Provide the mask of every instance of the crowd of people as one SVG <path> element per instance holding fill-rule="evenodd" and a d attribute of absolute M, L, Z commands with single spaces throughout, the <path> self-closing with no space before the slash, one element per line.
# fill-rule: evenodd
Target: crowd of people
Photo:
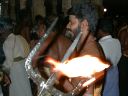
<path fill-rule="evenodd" d="M 66 60 L 66 65 L 71 65 L 72 62 L 76 60 L 80 61 L 81 60 L 85 60 L 84 62 L 80 62 L 76 65 L 78 65 L 79 70 L 74 67 L 73 67 L 67 72 L 71 72 L 73 74 L 77 73 L 77 75 L 70 75 L 66 74 L 66 70 L 59 70 L 56 82 L 55 81 L 54 87 L 60 90 L 65 93 L 70 92 L 83 80 L 88 80 L 88 75 L 86 70 L 90 70 L 88 71 L 91 72 L 91 76 L 99 72 L 104 75 L 96 82 L 87 86 L 87 87 L 80 89 L 76 96 L 128 96 L 127 89 L 128 89 L 127 85 L 128 73 L 127 69 L 128 57 L 128 41 L 127 37 L 128 31 L 128 26 L 126 25 L 116 32 L 114 32 L 115 27 L 112 18 L 108 17 L 102 17 L 102 18 L 98 16 L 98 11 L 95 5 L 88 2 L 87 3 L 77 4 L 72 6 L 67 13 L 69 15 L 66 17 L 60 17 L 56 25 L 53 29 L 51 33 L 45 41 L 41 46 L 41 47 L 35 55 L 33 59 L 33 64 L 32 62 L 33 69 L 38 69 L 42 77 L 47 80 L 52 73 L 54 72 L 54 68 L 56 64 L 49 62 L 45 57 L 49 57 L 59 63 L 63 58 L 66 52 L 70 46 L 74 41 L 79 33 L 82 34 L 71 55 L 67 60 L 70 60 L 67 62 Z M 5 27 L 1 26 L 0 35 L 7 33 L 6 38 L 2 44 L 3 52 L 5 56 L 5 60 L 1 61 L 0 78 L 1 85 L 8 86 L 9 90 L 5 92 L 1 90 L 0 96 L 37 96 L 38 92 L 38 85 L 31 81 L 31 78 L 28 78 L 28 75 L 25 69 L 25 61 L 30 52 L 37 43 L 40 40 L 47 30 L 56 16 L 52 15 L 46 18 L 41 16 L 42 15 L 37 15 L 32 25 L 29 17 L 22 17 L 22 20 L 10 29 L 14 30 L 6 30 L 7 32 L 1 31 L 5 29 Z M 103 66 L 102 69 L 98 69 L 98 67 L 91 68 L 90 66 L 95 66 L 92 63 L 91 58 L 89 64 L 86 60 L 86 58 L 80 58 L 89 55 L 97 58 L 104 64 L 97 63 L 96 67 L 97 66 Z M 86 74 L 79 73 L 81 71 Z M 83 63 L 85 68 L 82 68 Z M 50 96 L 47 93 L 46 96 Z"/>

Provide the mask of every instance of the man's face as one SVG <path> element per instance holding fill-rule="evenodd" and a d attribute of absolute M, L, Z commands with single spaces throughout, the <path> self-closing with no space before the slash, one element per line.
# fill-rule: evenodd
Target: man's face
<path fill-rule="evenodd" d="M 40 24 L 42 25 L 39 25 L 37 34 L 40 38 L 41 37 L 44 35 L 46 28 L 44 24 Z"/>
<path fill-rule="evenodd" d="M 77 16 L 71 15 L 69 17 L 69 23 L 68 23 L 66 28 L 70 30 L 71 30 L 71 33 L 72 31 L 74 35 L 76 35 L 79 27 L 79 22 L 78 18 L 75 17 Z"/>

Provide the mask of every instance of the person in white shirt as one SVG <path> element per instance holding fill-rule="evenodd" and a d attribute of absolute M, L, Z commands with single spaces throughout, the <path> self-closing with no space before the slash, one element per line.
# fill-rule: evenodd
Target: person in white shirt
<path fill-rule="evenodd" d="M 121 45 L 118 39 L 112 37 L 113 29 L 114 25 L 113 27 L 113 23 L 112 20 L 111 20 L 107 18 L 103 18 L 99 20 L 99 23 L 97 28 L 98 28 L 96 36 L 97 36 L 99 44 L 100 44 L 103 50 L 105 56 L 107 60 L 109 60 L 112 65 L 108 71 L 107 72 L 105 79 L 103 90 L 103 96 L 119 96 L 119 91 L 118 76 L 118 69 L 117 65 L 120 59 L 122 54 L 121 51 Z"/>
<path fill-rule="evenodd" d="M 17 26 L 16 25 L 16 30 L 12 33 L 10 33 L 6 39 L 3 44 L 3 48 L 5 55 L 6 58 L 3 64 L 3 66 L 6 67 L 4 68 L 9 70 L 5 70 L 9 72 L 9 76 L 11 80 L 11 83 L 9 87 L 9 96 L 32 96 L 32 93 L 29 79 L 25 69 L 25 64 L 24 66 L 27 55 L 28 56 L 30 48 L 26 38 L 24 37 L 26 36 L 28 36 L 24 34 L 29 32 L 29 24 L 27 22 L 23 21 Z"/>

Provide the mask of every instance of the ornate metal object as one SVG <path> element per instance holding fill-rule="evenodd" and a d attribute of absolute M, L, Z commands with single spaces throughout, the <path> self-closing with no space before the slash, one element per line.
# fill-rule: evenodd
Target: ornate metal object
<path fill-rule="evenodd" d="M 47 81 L 40 75 L 38 71 L 33 69 L 31 63 L 32 65 L 32 60 L 34 56 L 40 47 L 43 42 L 44 44 L 44 42 L 51 32 L 52 29 L 55 25 L 58 20 L 58 18 L 56 18 L 53 23 L 52 23 L 50 27 L 44 35 L 39 41 L 30 53 L 27 58 L 25 63 L 25 67 L 27 72 L 29 76 L 38 86 L 38 96 L 51 96 L 51 95 L 54 96 L 75 96 L 76 94 L 82 87 L 83 81 L 82 83 L 80 82 L 76 88 L 70 92 L 68 93 L 64 93 L 57 89 L 53 86 L 55 82 L 56 78 L 56 73 L 58 72 L 53 73 L 49 78 Z M 78 42 L 81 35 L 81 32 L 80 32 L 72 44 L 67 51 L 64 57 L 61 62 L 63 63 L 71 54 L 75 48 L 75 47 Z M 49 92 L 49 95 L 48 94 Z"/>

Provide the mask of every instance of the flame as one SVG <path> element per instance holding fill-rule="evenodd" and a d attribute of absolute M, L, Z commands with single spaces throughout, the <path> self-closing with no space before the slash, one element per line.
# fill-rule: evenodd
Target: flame
<path fill-rule="evenodd" d="M 89 55 L 85 55 L 85 56 L 74 58 L 65 63 L 60 64 L 60 63 L 50 58 L 46 61 L 55 66 L 55 69 L 53 69 L 61 72 L 67 76 L 70 77 L 76 77 L 80 76 L 85 77 L 90 77 L 97 72 L 100 72 L 106 68 L 110 67 L 109 66 L 108 64 L 103 62 L 99 59 L 96 57 L 91 56 Z"/>

